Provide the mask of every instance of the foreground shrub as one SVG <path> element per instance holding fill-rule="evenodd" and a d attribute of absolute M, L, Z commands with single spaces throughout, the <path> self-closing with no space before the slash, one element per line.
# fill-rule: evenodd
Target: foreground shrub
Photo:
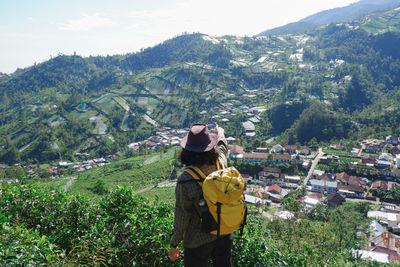
<path fill-rule="evenodd" d="M 87 266 L 182 266 L 182 257 L 176 262 L 169 261 L 167 254 L 173 221 L 173 207 L 160 201 L 153 202 L 134 195 L 132 191 L 119 187 L 99 200 L 94 202 L 82 197 L 28 185 L 2 185 L 0 189 L 0 265 L 46 266 L 50 265 Z M 243 237 L 235 233 L 235 243 L 233 249 L 233 262 L 235 266 L 360 266 L 366 264 L 358 259 L 354 259 L 350 253 L 352 248 L 357 248 L 361 241 L 355 234 L 363 223 L 363 216 L 358 207 L 347 206 L 342 208 L 327 211 L 323 220 L 315 219 L 304 214 L 302 219 L 266 221 L 263 216 L 254 211 L 249 214 Z"/>

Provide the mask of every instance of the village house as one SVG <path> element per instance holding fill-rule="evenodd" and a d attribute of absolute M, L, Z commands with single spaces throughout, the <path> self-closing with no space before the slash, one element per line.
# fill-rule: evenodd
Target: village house
<path fill-rule="evenodd" d="M 381 253 L 385 254 L 389 256 L 389 263 L 392 264 L 396 264 L 400 263 L 400 256 L 398 251 L 393 250 L 381 247 L 375 247 L 371 249 L 371 252 Z"/>
<path fill-rule="evenodd" d="M 350 176 L 345 172 L 340 172 L 342 173 L 335 173 L 335 180 L 340 183 L 345 183 L 349 180 Z"/>
<path fill-rule="evenodd" d="M 336 179 L 340 184 L 349 185 L 359 186 L 365 188 L 367 187 L 367 182 L 360 178 L 361 177 L 354 176 L 350 176 L 345 173 L 341 173 L 336 176 Z"/>
<path fill-rule="evenodd" d="M 268 205 L 270 201 L 265 199 L 264 199 L 254 196 L 246 194 L 245 197 L 245 202 L 249 204 L 259 205 L 263 204 L 267 204 Z"/>
<path fill-rule="evenodd" d="M 338 184 L 337 186 L 338 192 L 346 197 L 351 198 L 363 198 L 364 194 L 364 188 L 363 188 L 360 186 L 354 185 Z"/>
<path fill-rule="evenodd" d="M 243 147 L 242 147 L 238 145 L 229 145 L 228 147 L 230 152 L 230 156 L 232 159 L 243 158 L 243 154 L 245 154 Z"/>
<path fill-rule="evenodd" d="M 391 161 L 389 156 L 385 153 L 383 153 L 378 157 L 376 167 L 380 169 L 390 169 L 391 165 Z"/>
<path fill-rule="evenodd" d="M 391 163 L 389 161 L 381 160 L 377 160 L 377 161 L 376 165 L 375 165 L 377 169 L 384 170 L 389 170 L 391 167 Z"/>
<path fill-rule="evenodd" d="M 299 153 L 302 155 L 310 155 L 311 153 L 311 149 L 307 146 L 301 146 L 299 149 Z"/>
<path fill-rule="evenodd" d="M 286 145 L 285 147 L 285 151 L 290 154 L 296 154 L 297 146 L 295 145 Z"/>
<path fill-rule="evenodd" d="M 285 177 L 286 187 L 291 188 L 292 188 L 296 189 L 301 180 L 300 176 L 291 176 L 285 175 Z"/>
<path fill-rule="evenodd" d="M 284 151 L 284 147 L 279 144 L 277 144 L 272 147 L 272 152 L 275 153 L 282 153 Z"/>
<path fill-rule="evenodd" d="M 320 164 L 324 164 L 329 165 L 330 163 L 334 161 L 338 161 L 339 157 L 335 155 L 328 155 L 320 157 L 319 162 Z"/>
<path fill-rule="evenodd" d="M 291 155 L 287 154 L 272 154 L 272 158 L 275 163 L 288 163 L 290 164 L 292 159 Z"/>
<path fill-rule="evenodd" d="M 330 193 L 325 200 L 325 203 L 327 203 L 328 207 L 336 207 L 341 205 L 345 200 L 344 196 L 343 198 L 339 193 Z"/>
<path fill-rule="evenodd" d="M 369 155 L 364 155 L 366 156 L 362 156 L 361 163 L 365 165 L 375 166 L 374 165 L 376 164 L 377 158 L 375 156 Z"/>
<path fill-rule="evenodd" d="M 242 158 L 244 161 L 251 162 L 266 162 L 268 160 L 269 154 L 263 153 L 244 153 Z"/>
<path fill-rule="evenodd" d="M 397 237 L 392 234 L 388 232 L 385 232 L 381 234 L 370 238 L 370 245 L 371 249 L 369 250 L 376 252 L 384 253 L 388 254 L 390 259 L 390 263 L 399 263 L 400 261 L 400 242 Z"/>
<path fill-rule="evenodd" d="M 265 167 L 263 170 L 258 173 L 259 180 L 263 182 L 268 186 L 270 185 L 277 184 L 281 186 L 285 186 L 285 176 L 281 171 L 279 168 L 273 167 Z"/>
<path fill-rule="evenodd" d="M 368 211 L 367 216 L 369 218 L 377 219 L 378 220 L 387 225 L 391 222 L 398 224 L 400 221 L 400 214 L 390 211 L 391 212 L 385 211 Z"/>
<path fill-rule="evenodd" d="M 389 254 L 377 252 L 366 250 L 352 250 L 354 257 L 358 257 L 364 260 L 373 261 L 377 261 L 375 262 L 386 264 L 390 264 Z"/>
<path fill-rule="evenodd" d="M 377 180 L 378 181 L 374 181 L 371 185 L 371 189 L 381 189 L 386 190 L 390 189 L 388 187 L 388 183 L 387 181 Z"/>
<path fill-rule="evenodd" d="M 305 207 L 309 208 L 313 208 L 318 204 L 320 203 L 320 199 L 312 197 L 311 197 L 307 195 L 308 196 L 305 196 L 302 202 Z"/>
<path fill-rule="evenodd" d="M 333 182 L 321 180 L 313 179 L 310 182 L 312 187 L 311 191 L 321 193 L 335 193 L 337 190 L 338 185 L 337 182 Z"/>
<path fill-rule="evenodd" d="M 369 153 L 378 154 L 382 149 L 385 145 L 384 143 L 369 143 L 371 144 L 366 144 L 365 147 L 364 152 Z"/>
<path fill-rule="evenodd" d="M 272 185 L 265 191 L 268 193 L 269 197 L 273 202 L 277 202 L 279 203 L 288 193 L 288 191 L 284 189 L 282 189 L 279 185 L 275 184 L 273 185 Z"/>
<path fill-rule="evenodd" d="M 345 151 L 346 149 L 346 147 L 342 145 L 338 144 L 332 144 L 328 147 L 333 150 Z"/>
<path fill-rule="evenodd" d="M 325 189 L 328 194 L 334 193 L 337 192 L 337 188 L 338 186 L 337 182 L 335 182 L 325 181 Z"/>
<path fill-rule="evenodd" d="M 314 178 L 315 177 L 316 177 L 324 174 L 325 172 L 326 171 L 315 169 L 314 170 L 312 174 Z"/>
<path fill-rule="evenodd" d="M 397 145 L 396 146 L 400 143 L 400 137 L 396 136 L 387 136 L 386 139 L 386 143 L 393 145 Z"/>

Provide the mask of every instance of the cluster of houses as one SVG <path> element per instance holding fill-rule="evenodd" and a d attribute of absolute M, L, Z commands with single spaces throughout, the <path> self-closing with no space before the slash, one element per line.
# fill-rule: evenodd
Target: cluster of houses
<path fill-rule="evenodd" d="M 48 173 L 51 177 L 56 178 L 61 175 L 62 177 L 62 171 L 71 168 L 75 172 L 83 172 L 95 168 L 103 166 L 110 163 L 118 157 L 115 155 L 106 155 L 108 156 L 98 158 L 90 159 L 79 162 L 59 162 L 58 165 L 49 166 L 46 170 L 42 170 L 38 164 L 34 164 L 24 165 L 16 164 L 12 166 L 5 164 L 0 164 L 0 168 L 5 169 L 13 167 L 19 167 L 24 169 L 26 173 L 28 178 L 32 178 L 39 173 Z M 20 181 L 17 179 L 10 179 L 6 181 L 8 184 L 17 183 Z"/>
<path fill-rule="evenodd" d="M 179 130 L 168 128 L 170 127 L 166 127 L 158 130 L 155 136 L 150 137 L 145 140 L 131 143 L 128 146 L 128 148 L 138 152 L 142 148 L 154 149 L 158 149 L 165 146 L 175 146 L 179 145 L 181 139 L 187 134 L 189 130 L 188 128 L 182 129 L 177 129 Z"/>
<path fill-rule="evenodd" d="M 337 193 L 346 198 L 362 198 L 367 197 L 367 193 L 370 188 L 388 190 L 394 186 L 400 186 L 398 183 L 390 182 L 391 178 L 400 178 L 400 137 L 396 137 L 388 136 L 385 141 L 371 140 L 363 140 L 361 149 L 353 149 L 354 154 L 350 156 L 356 159 L 352 164 L 372 167 L 373 173 L 379 173 L 388 180 L 386 181 L 376 181 L 372 183 L 364 177 L 351 176 L 345 172 L 339 173 L 325 173 L 324 171 L 314 170 L 311 180 L 307 184 L 308 191 L 325 195 Z M 283 146 L 278 144 L 273 146 L 271 150 L 263 148 L 258 148 L 252 152 L 245 152 L 243 148 L 237 145 L 230 146 L 230 159 L 251 162 L 278 163 L 290 163 L 301 164 L 304 168 L 308 168 L 314 156 L 311 156 L 311 149 L 306 146 L 287 145 Z M 262 186 L 270 186 L 275 184 L 283 188 L 288 188 L 293 189 L 297 188 L 299 177 L 291 177 L 281 173 L 277 168 L 266 167 L 263 171 L 259 173 L 257 183 Z M 332 153 L 326 153 L 319 159 L 319 163 L 328 165 L 335 161 L 339 161 L 339 156 Z M 345 151 L 346 147 L 337 144 L 333 144 L 328 147 L 332 150 Z M 389 153 L 382 153 L 383 148 Z M 296 181 L 288 181 L 291 179 Z"/>
<path fill-rule="evenodd" d="M 242 174 L 247 184 L 252 184 L 252 186 L 249 186 L 247 192 L 249 194 L 253 193 L 254 197 L 246 197 L 246 201 L 254 204 L 259 203 L 269 203 L 269 200 L 273 202 L 278 203 L 293 189 L 297 189 L 301 181 L 300 176 L 290 176 L 283 173 L 280 168 L 272 167 L 266 167 L 258 173 L 258 179 L 254 179 L 250 175 L 246 174 Z"/>
<path fill-rule="evenodd" d="M 345 197 L 354 198 L 364 198 L 364 194 L 368 191 L 368 179 L 355 176 L 350 176 L 345 172 L 332 174 L 317 170 L 314 170 L 313 174 L 313 178 L 307 183 L 307 187 L 309 191 L 325 194 L 338 193 Z"/>
<path fill-rule="evenodd" d="M 114 155 L 108 155 L 108 156 L 84 161 L 80 162 L 59 162 L 59 164 L 58 169 L 65 168 L 69 168 L 67 167 L 72 166 L 73 170 L 77 172 L 81 172 L 89 170 L 93 168 L 95 168 L 103 166 L 110 163 L 110 162 L 116 158 L 116 156 Z"/>
<path fill-rule="evenodd" d="M 397 235 L 400 233 L 400 211 L 397 206 L 382 205 L 381 209 L 376 211 L 369 211 L 367 216 L 372 219 L 369 229 L 369 243 L 364 249 L 358 250 L 354 250 L 353 253 L 355 256 L 359 256 L 364 259 L 374 260 L 380 263 L 391 264 L 400 264 L 400 236 Z"/>
<path fill-rule="evenodd" d="M 305 161 L 308 165 L 308 161 L 313 158 L 310 156 L 312 151 L 309 147 L 305 146 L 298 147 L 294 145 L 288 145 L 284 147 L 278 144 L 276 144 L 270 151 L 265 148 L 258 148 L 251 152 L 245 152 L 243 148 L 237 145 L 233 145 L 229 146 L 230 152 L 230 158 L 233 160 L 241 160 L 249 162 L 254 162 L 277 163 L 292 163 L 292 159 L 301 162 Z"/>

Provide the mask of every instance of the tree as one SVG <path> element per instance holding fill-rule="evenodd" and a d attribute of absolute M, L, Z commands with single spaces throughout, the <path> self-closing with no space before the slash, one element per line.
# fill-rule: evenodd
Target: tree
<path fill-rule="evenodd" d="M 106 186 L 106 184 L 104 180 L 105 179 L 99 178 L 98 178 L 95 183 L 94 187 L 92 188 L 93 192 L 98 193 L 96 194 L 102 195 L 108 192 L 108 190 Z"/>
<path fill-rule="evenodd" d="M 281 202 L 281 204 L 284 210 L 286 210 L 294 212 L 298 212 L 300 208 L 300 207 L 299 203 L 295 200 L 291 198 L 284 198 Z"/>

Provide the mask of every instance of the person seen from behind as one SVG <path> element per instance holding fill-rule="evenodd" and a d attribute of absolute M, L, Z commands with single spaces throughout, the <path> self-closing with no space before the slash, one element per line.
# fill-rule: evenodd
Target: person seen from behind
<path fill-rule="evenodd" d="M 207 266 L 211 258 L 213 266 L 232 266 L 232 258 L 231 251 L 233 244 L 233 234 L 222 235 L 217 240 L 217 236 L 206 232 L 202 232 L 201 227 L 201 219 L 199 201 L 202 197 L 203 192 L 201 186 L 196 182 L 189 182 L 194 180 L 188 172 L 182 172 L 179 176 L 175 191 L 176 196 L 175 213 L 173 228 L 173 233 L 170 243 L 170 249 L 168 253 L 171 260 L 176 260 L 179 256 L 178 245 L 183 239 L 184 257 L 184 266 L 190 267 L 203 266 Z M 182 148 L 179 159 L 184 166 L 193 166 L 198 167 L 206 176 L 217 170 L 217 161 L 224 166 L 227 166 L 228 151 L 227 142 L 225 137 L 223 128 L 216 126 L 215 133 L 210 133 L 206 125 L 202 124 L 194 124 L 190 129 L 189 133 L 183 138 L 180 144 Z"/>

